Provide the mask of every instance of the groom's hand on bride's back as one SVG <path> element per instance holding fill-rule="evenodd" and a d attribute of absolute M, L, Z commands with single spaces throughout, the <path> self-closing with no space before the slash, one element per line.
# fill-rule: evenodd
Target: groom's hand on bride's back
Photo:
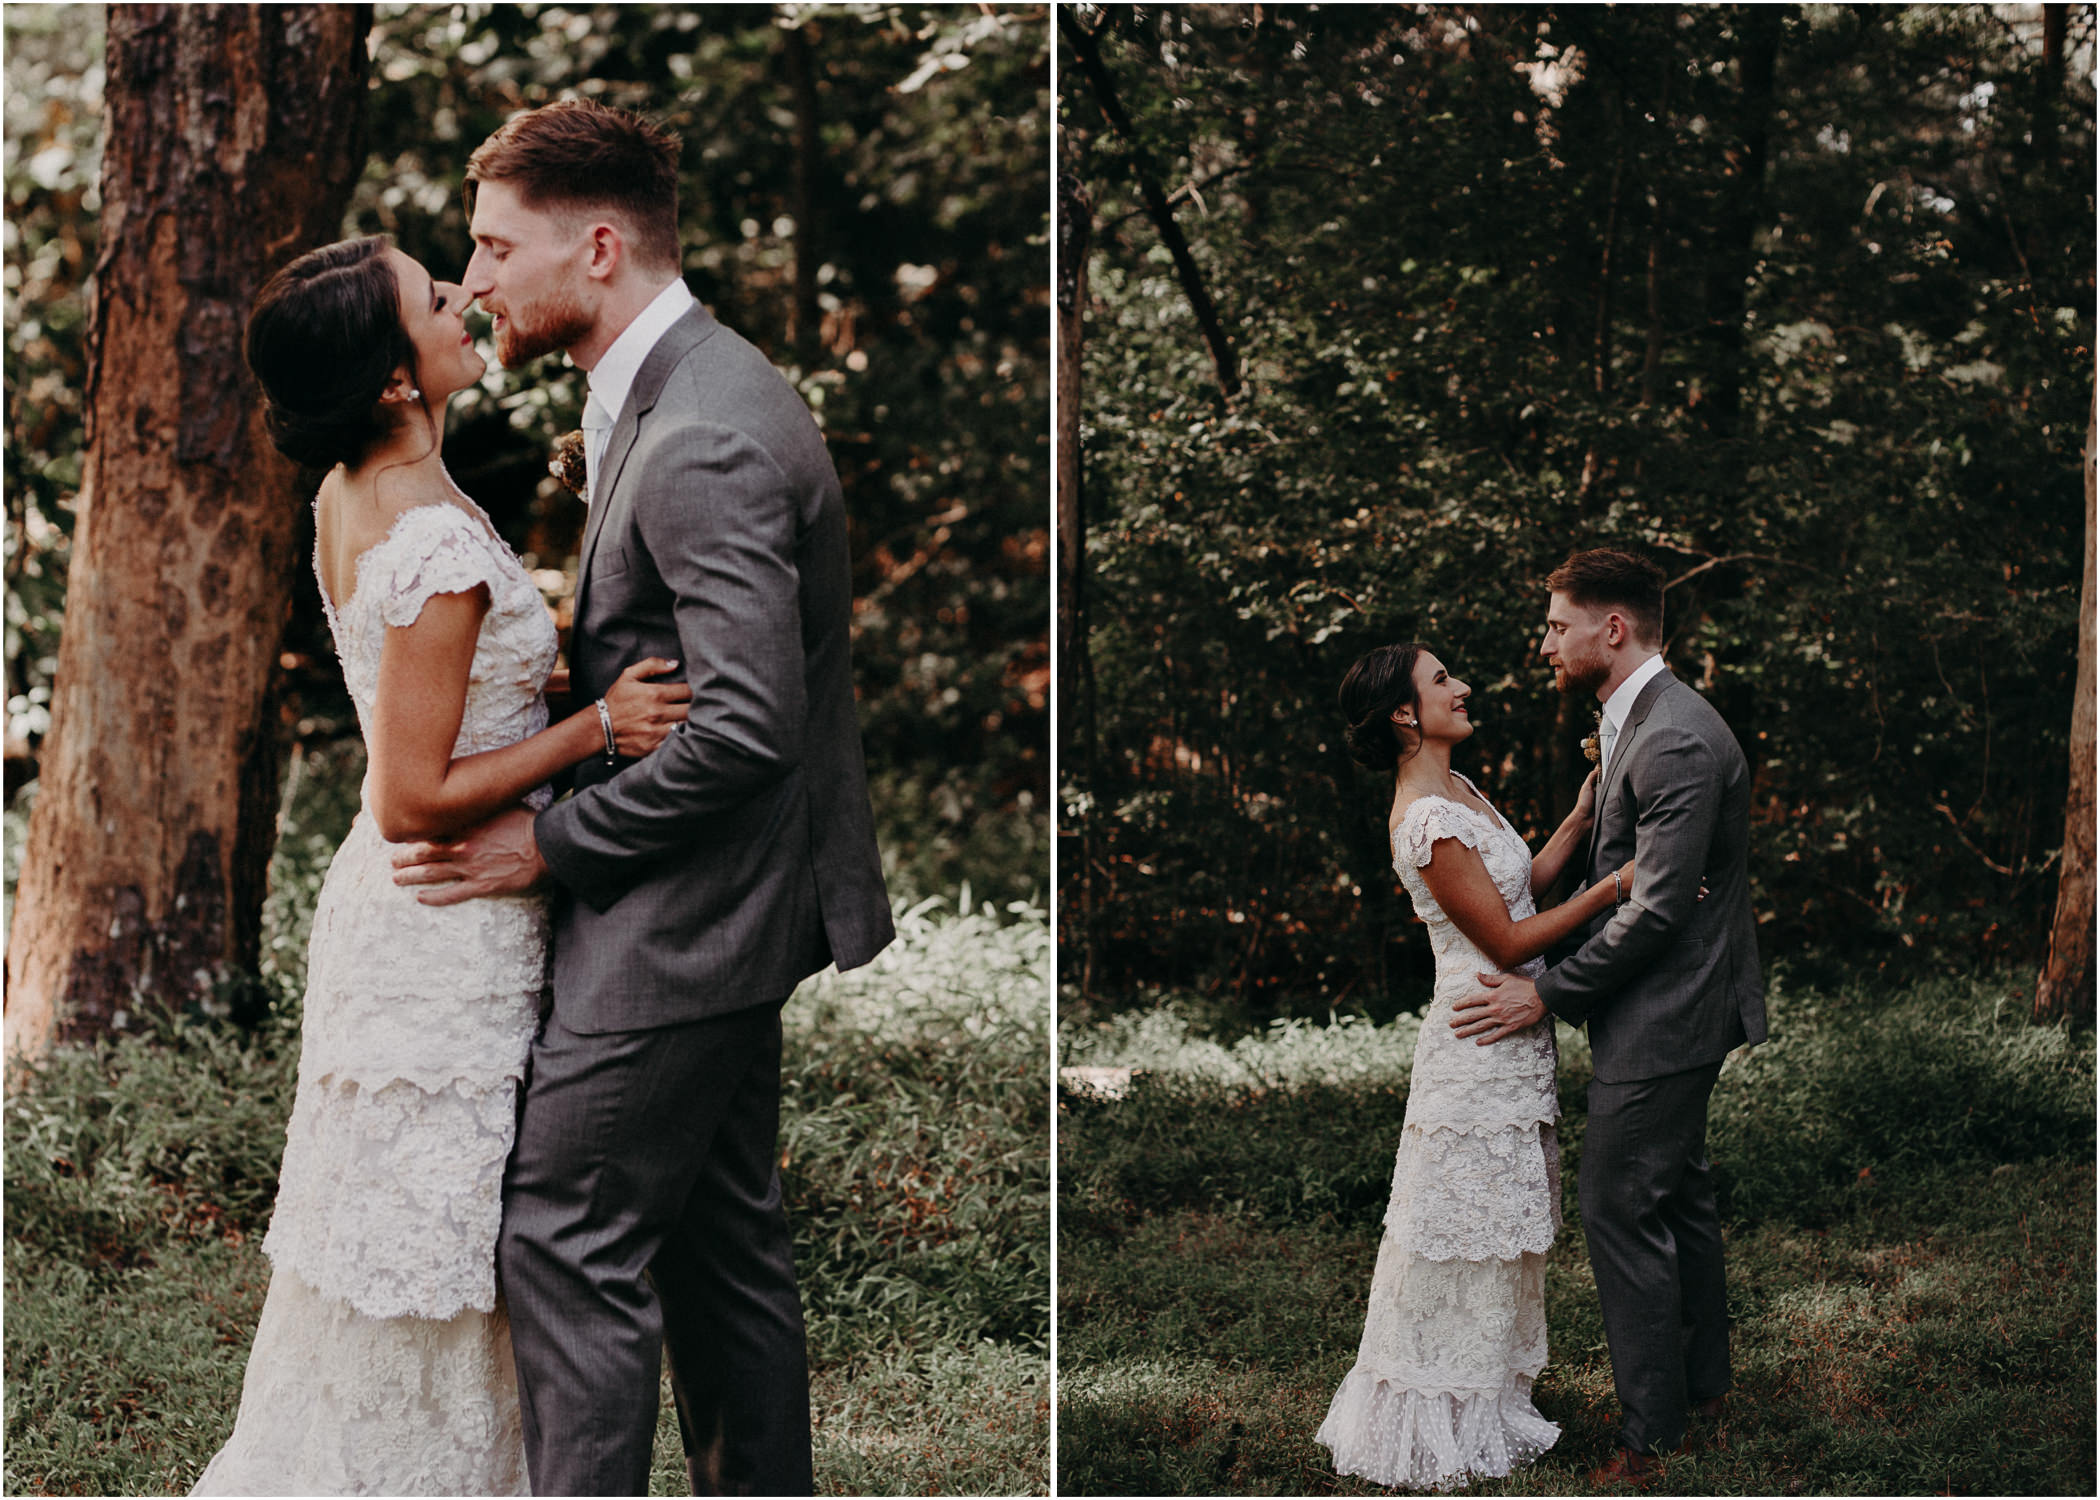
<path fill-rule="evenodd" d="M 415 888 L 416 899 L 425 905 L 442 906 L 484 897 L 517 894 L 533 889 L 547 876 L 549 867 L 540 855 L 533 832 L 535 814 L 521 807 L 506 811 L 450 841 L 417 842 L 402 846 L 393 856 L 395 884 Z"/>

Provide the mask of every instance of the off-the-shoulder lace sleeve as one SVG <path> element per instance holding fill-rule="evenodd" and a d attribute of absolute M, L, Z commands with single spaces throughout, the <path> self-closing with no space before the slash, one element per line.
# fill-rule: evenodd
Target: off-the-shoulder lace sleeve
<path fill-rule="evenodd" d="M 1444 839 L 1457 839 L 1476 851 L 1480 849 L 1484 830 L 1481 821 L 1458 804 L 1437 796 L 1422 796 L 1409 805 L 1394 831 L 1395 856 L 1419 869 L 1430 863 L 1435 842 Z"/>
<path fill-rule="evenodd" d="M 494 586 L 502 577 L 500 566 L 480 524 L 454 505 L 439 503 L 404 512 L 384 544 L 378 605 L 386 625 L 398 628 L 413 624 L 432 595 L 465 592 L 479 585 Z"/>

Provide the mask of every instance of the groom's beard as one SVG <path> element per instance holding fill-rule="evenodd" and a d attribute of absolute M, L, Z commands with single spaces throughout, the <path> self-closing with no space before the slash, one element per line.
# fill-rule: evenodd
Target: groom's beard
<path fill-rule="evenodd" d="M 1610 675 L 1610 662 L 1602 657 L 1589 662 L 1577 662 L 1563 655 L 1555 663 L 1556 687 L 1565 694 L 1592 694 Z"/>
<path fill-rule="evenodd" d="M 505 315 L 503 327 L 495 331 L 495 349 L 499 362 L 507 369 L 515 369 L 526 362 L 579 343 L 591 333 L 594 323 L 569 293 L 561 292 Z M 520 312 L 527 314 L 530 321 L 521 320 Z"/>

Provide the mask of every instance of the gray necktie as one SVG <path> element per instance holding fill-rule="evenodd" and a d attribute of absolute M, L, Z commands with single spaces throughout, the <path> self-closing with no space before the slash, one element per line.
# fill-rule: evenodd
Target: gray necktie
<path fill-rule="evenodd" d="M 606 442 L 613 424 L 612 419 L 594 393 L 588 393 L 580 424 L 585 436 L 587 485 L 586 501 L 594 501 L 598 495 L 598 478 L 603 459 Z"/>
<path fill-rule="evenodd" d="M 1600 774 L 1609 767 L 1614 744 L 1618 731 L 1617 727 L 1607 713 L 1600 717 L 1599 731 L 1600 753 Z"/>

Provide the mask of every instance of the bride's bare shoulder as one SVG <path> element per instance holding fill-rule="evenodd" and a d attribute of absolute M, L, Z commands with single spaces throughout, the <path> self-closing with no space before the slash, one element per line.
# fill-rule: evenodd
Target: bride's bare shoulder
<path fill-rule="evenodd" d="M 1396 800 L 1389 816 L 1389 835 L 1396 836 L 1414 811 L 1419 807 L 1425 816 L 1431 808 L 1424 805 L 1451 800 L 1433 792 L 1419 791 L 1407 794 L 1403 800 Z"/>
<path fill-rule="evenodd" d="M 439 506 L 459 512 L 461 520 L 473 525 L 474 518 L 456 504 L 441 475 L 398 471 L 373 477 L 357 475 L 339 467 L 324 478 L 316 499 L 316 551 L 331 599 L 342 609 L 355 592 L 361 560 L 397 532 L 404 516 Z"/>

